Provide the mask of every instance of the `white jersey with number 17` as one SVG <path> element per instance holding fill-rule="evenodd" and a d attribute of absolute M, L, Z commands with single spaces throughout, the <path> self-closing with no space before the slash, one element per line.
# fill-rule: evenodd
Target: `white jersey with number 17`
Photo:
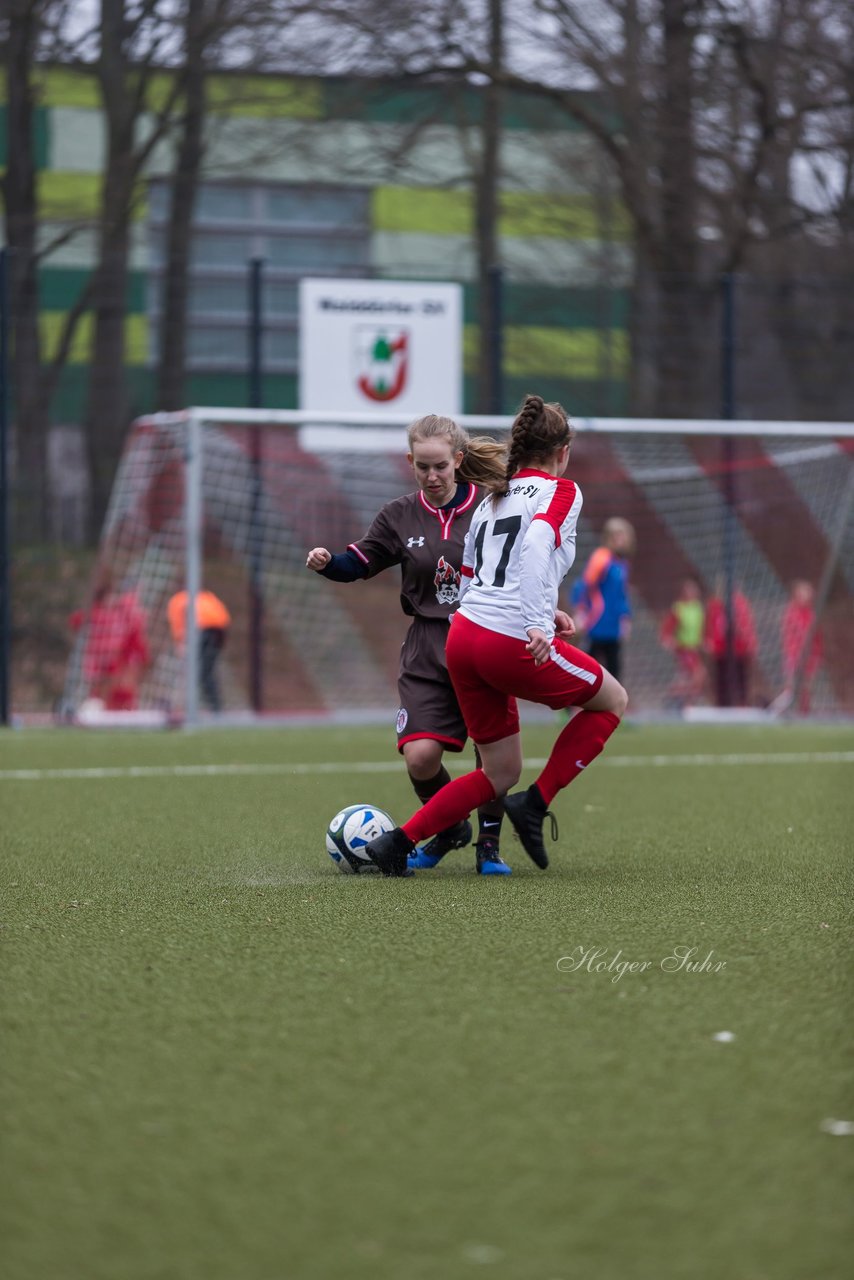
<path fill-rule="evenodd" d="M 577 521 L 582 505 L 581 491 L 572 481 L 527 467 L 514 475 L 506 493 L 495 503 L 491 497 L 483 501 L 475 512 L 466 538 L 461 572 L 460 613 L 472 621 L 495 632 L 528 641 L 528 629 L 536 627 L 552 639 L 559 586 L 575 559 Z"/>

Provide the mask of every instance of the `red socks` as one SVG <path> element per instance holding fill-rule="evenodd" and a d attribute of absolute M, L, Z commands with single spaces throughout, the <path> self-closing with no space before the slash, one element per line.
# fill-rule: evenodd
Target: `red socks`
<path fill-rule="evenodd" d="M 420 808 L 402 828 L 407 836 L 415 843 L 428 838 L 464 819 L 479 806 L 496 799 L 494 788 L 482 770 L 478 769 L 449 782 Z"/>
<path fill-rule="evenodd" d="M 555 743 L 548 761 L 536 784 L 546 805 L 599 755 L 609 737 L 620 724 L 620 718 L 612 712 L 580 710 L 564 728 Z M 481 768 L 449 782 L 433 795 L 402 827 L 407 837 L 416 844 L 459 822 L 481 806 L 496 799 L 494 788 Z"/>
<path fill-rule="evenodd" d="M 536 783 L 546 805 L 550 804 L 555 795 L 566 786 L 599 755 L 609 737 L 620 724 L 619 716 L 607 711 L 586 711 L 581 709 L 564 728 L 555 743 L 547 763 Z"/>

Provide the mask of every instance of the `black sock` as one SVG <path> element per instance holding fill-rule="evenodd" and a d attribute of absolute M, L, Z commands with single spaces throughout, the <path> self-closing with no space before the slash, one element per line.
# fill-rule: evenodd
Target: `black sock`
<path fill-rule="evenodd" d="M 537 812 L 544 814 L 547 812 L 548 807 L 536 783 L 532 783 L 527 792 L 528 798 L 532 808 Z"/>
<path fill-rule="evenodd" d="M 485 839 L 493 840 L 498 843 L 500 836 L 503 814 L 492 814 L 478 810 L 478 833 L 477 844 Z"/>
<path fill-rule="evenodd" d="M 415 779 L 410 772 L 409 777 L 415 792 L 422 804 L 426 802 L 451 780 L 450 775 L 443 764 L 433 778 L 427 779 Z"/>

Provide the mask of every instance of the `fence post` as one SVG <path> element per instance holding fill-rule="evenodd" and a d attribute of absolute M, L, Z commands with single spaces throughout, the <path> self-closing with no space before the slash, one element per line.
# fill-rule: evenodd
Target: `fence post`
<path fill-rule="evenodd" d="M 724 503 L 723 555 L 724 589 L 724 602 L 726 621 L 726 644 L 724 664 L 724 706 L 734 706 L 736 687 L 735 618 L 736 502 L 734 439 L 730 434 L 722 437 L 722 456 Z M 721 418 L 727 421 L 735 420 L 736 414 L 735 365 L 736 347 L 735 278 L 731 271 L 723 276 L 721 282 L 722 307 L 721 326 Z"/>
<path fill-rule="evenodd" d="M 263 708 L 263 562 L 264 558 L 262 506 L 263 432 L 258 425 L 250 428 L 251 502 L 250 512 L 249 655 L 250 697 L 253 712 L 260 713 Z M 249 290 L 249 408 L 263 408 L 262 376 L 263 372 L 263 260 L 255 256 L 250 263 Z"/>
<path fill-rule="evenodd" d="M 503 271 L 500 265 L 492 265 L 488 271 L 490 330 L 489 336 L 488 411 L 492 414 L 500 414 L 504 412 L 503 377 Z"/>
<path fill-rule="evenodd" d="M 202 429 L 197 413 L 190 410 L 186 424 L 184 516 L 185 544 L 185 571 L 187 595 L 185 638 L 185 728 L 196 728 L 199 718 L 199 656 L 198 647 L 199 633 L 196 611 L 196 601 L 202 586 L 202 572 L 204 528 L 203 490 L 204 442 Z"/>
<path fill-rule="evenodd" d="M 8 286 L 9 250 L 3 247 L 0 251 L 0 725 L 9 726 L 11 716 L 11 666 L 10 539 L 10 503 L 8 461 L 8 380 L 9 370 L 8 347 Z"/>

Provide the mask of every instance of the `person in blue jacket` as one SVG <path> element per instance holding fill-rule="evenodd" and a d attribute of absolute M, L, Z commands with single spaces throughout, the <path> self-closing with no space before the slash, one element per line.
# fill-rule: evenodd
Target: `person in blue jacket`
<path fill-rule="evenodd" d="M 634 527 L 626 520 L 617 516 L 607 520 L 603 528 L 602 544 L 590 556 L 581 578 L 576 581 L 571 592 L 571 604 L 575 622 L 587 634 L 587 651 L 619 681 L 621 677 L 621 645 L 630 633 L 631 605 L 629 595 L 629 567 L 636 543 Z"/>

